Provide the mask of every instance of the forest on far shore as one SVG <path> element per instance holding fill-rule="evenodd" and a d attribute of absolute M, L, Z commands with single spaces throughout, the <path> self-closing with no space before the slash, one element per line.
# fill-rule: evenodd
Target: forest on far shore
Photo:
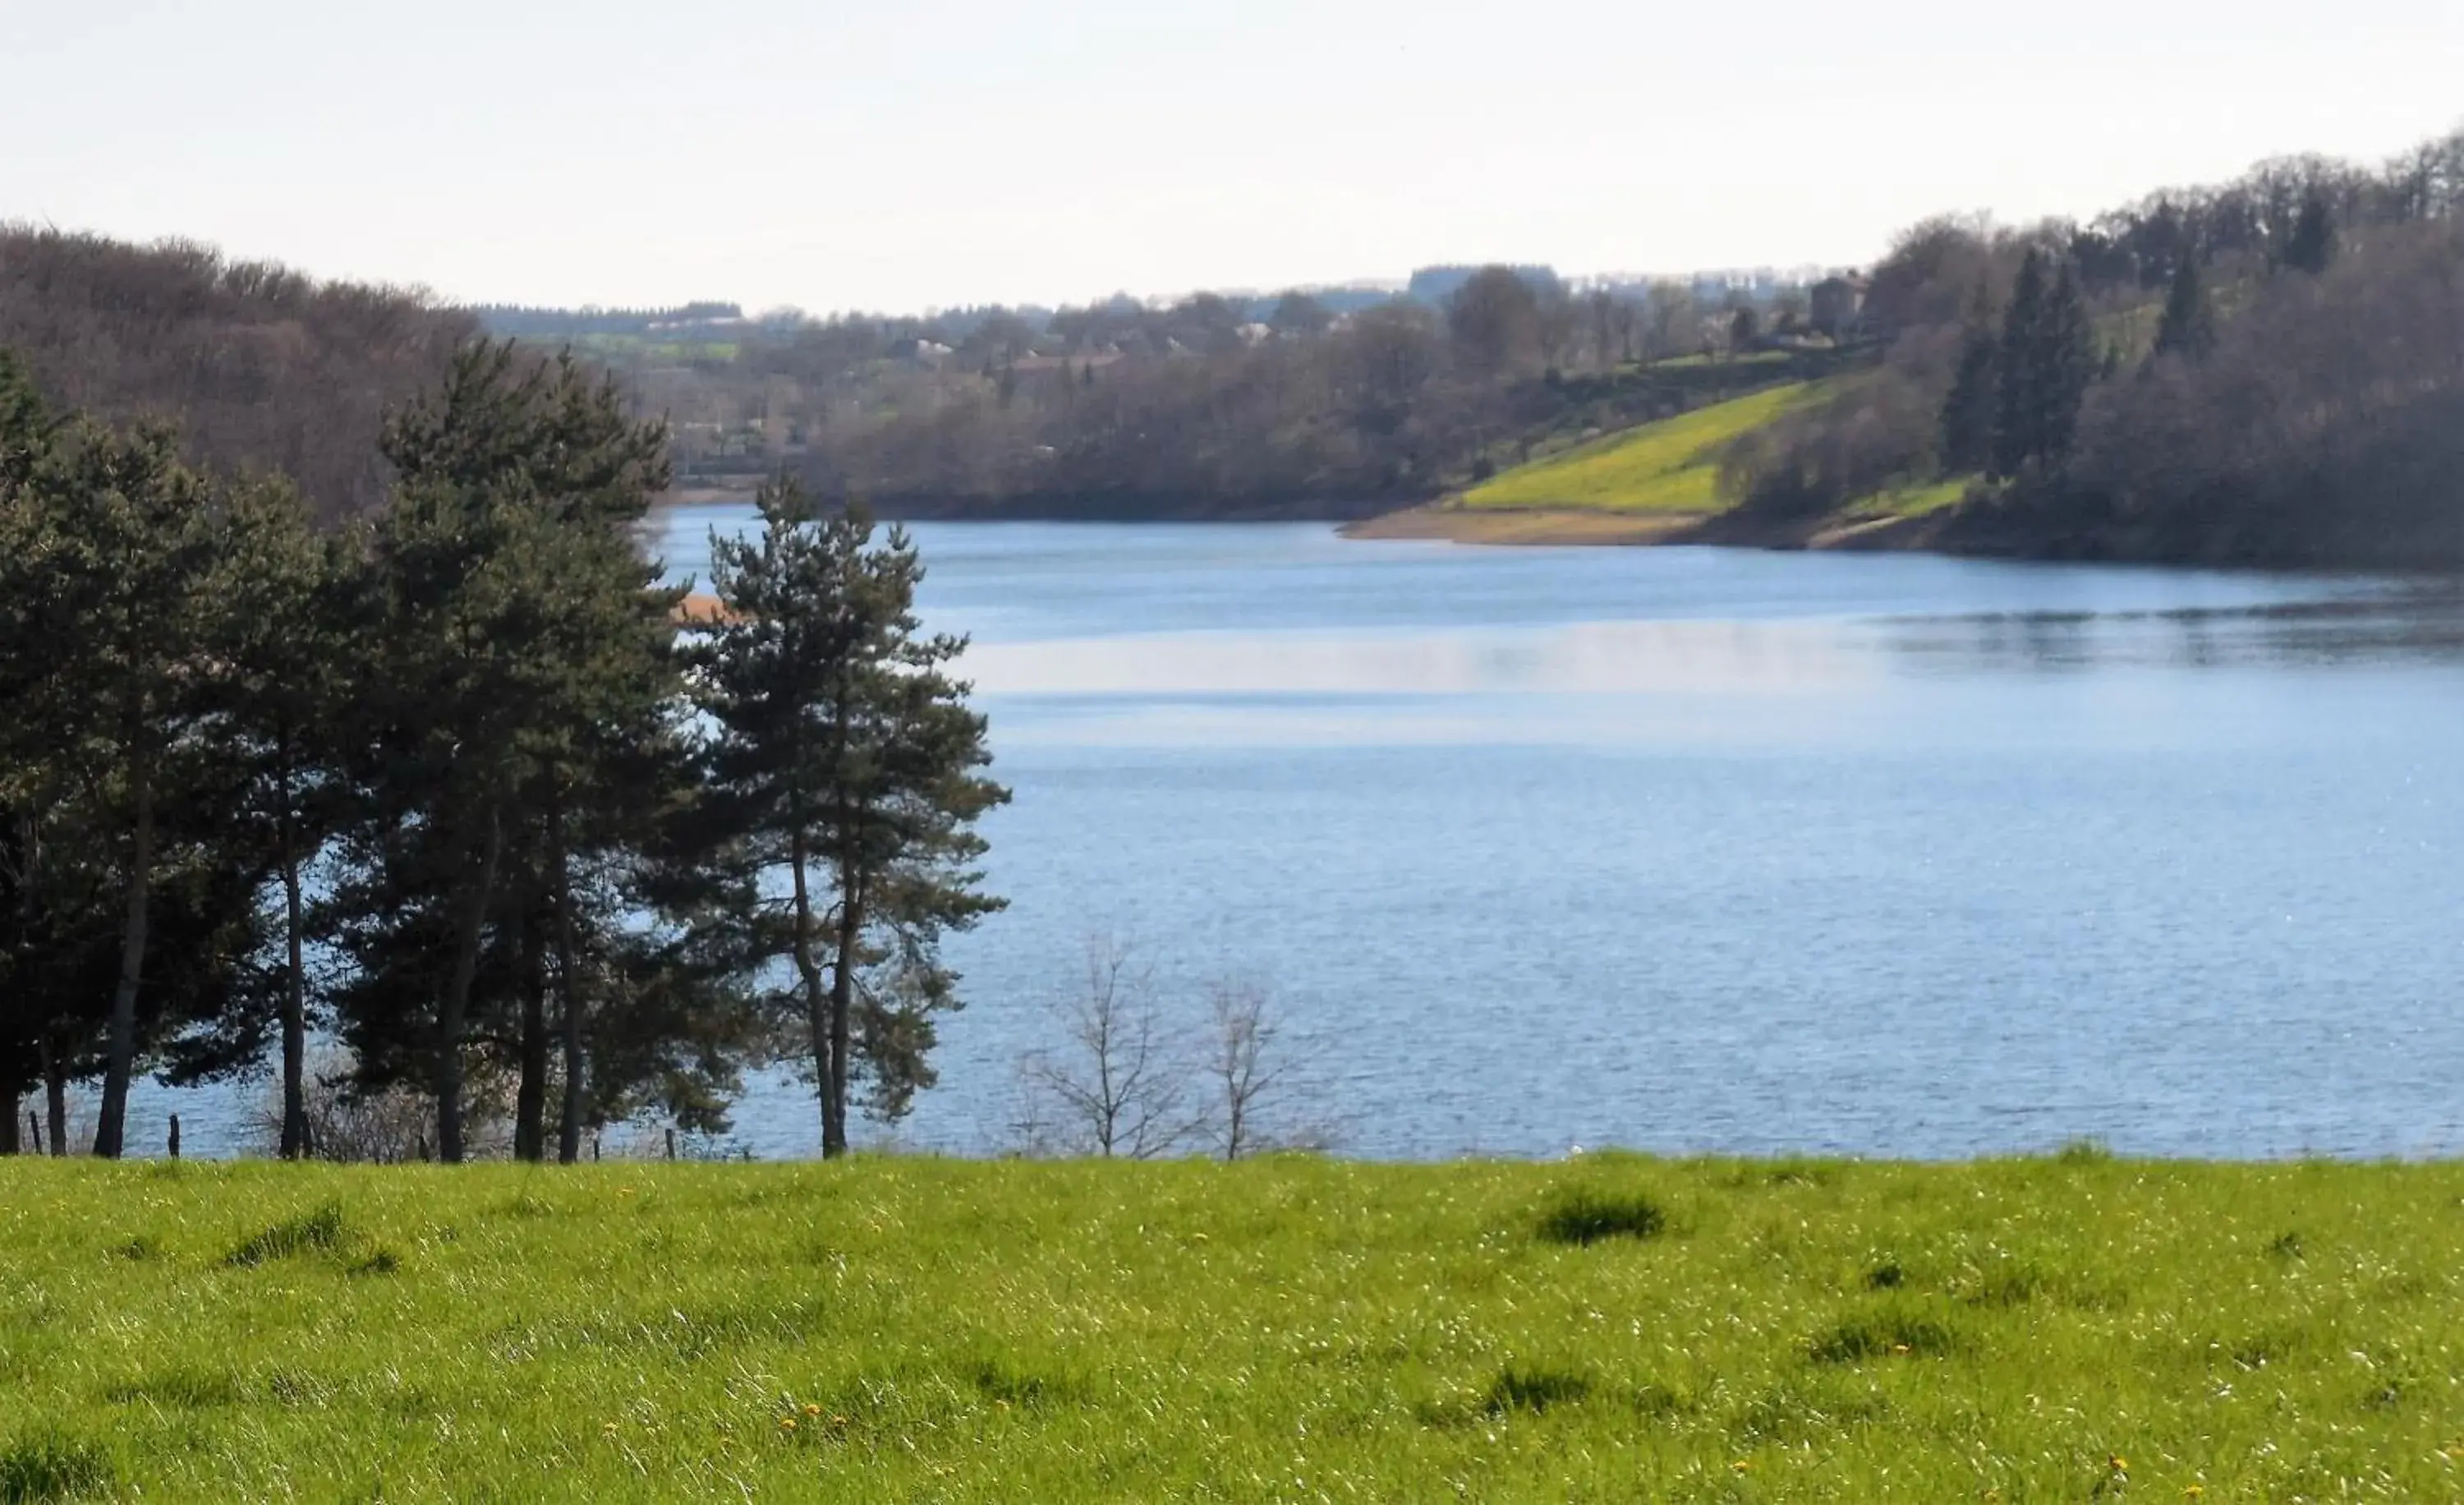
<path fill-rule="evenodd" d="M 1785 537 L 1795 520 L 1894 487 L 1965 486 L 1965 503 L 1925 524 L 1932 546 L 2032 555 L 2440 567 L 2464 563 L 2464 130 L 2371 166 L 2310 156 L 2274 160 L 2227 184 L 2160 190 L 2090 219 L 2012 227 L 1951 216 L 1911 227 L 1872 267 L 1815 284 L 1686 279 L 1571 283 L 1542 267 L 1435 268 L 1403 291 L 1300 289 L 1043 309 L 973 308 L 924 316 L 760 314 L 712 302 L 638 315 L 447 307 L 419 290 L 326 283 L 182 242 L 142 248 L 52 230 L 0 229 L 0 334 L 52 405 L 111 420 L 174 419 L 187 458 L 217 470 L 291 476 L 318 519 L 366 515 L 385 495 L 378 440 L 385 412 L 441 379 L 454 351 L 492 322 L 614 374 L 637 416 L 662 419 L 679 482 L 744 483 L 784 468 L 827 502 L 860 497 L 885 516 L 1356 517 L 1429 502 L 1573 441 L 1650 422 L 1786 379 L 1830 378 L 1823 402 L 1795 409 L 1718 456 L 1746 536 Z"/>

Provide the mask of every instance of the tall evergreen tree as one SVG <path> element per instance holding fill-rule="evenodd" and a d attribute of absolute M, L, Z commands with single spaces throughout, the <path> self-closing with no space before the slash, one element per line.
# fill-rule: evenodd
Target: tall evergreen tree
<path fill-rule="evenodd" d="M 2044 337 L 2044 314 L 2047 287 L 2043 254 L 2033 247 L 2025 255 L 2006 311 L 1996 356 L 1997 408 L 1991 458 L 1993 475 L 2000 477 L 2015 476 L 2041 448 L 2039 425 L 2038 359 Z"/>
<path fill-rule="evenodd" d="M 630 797 L 607 774 L 643 738 L 671 737 L 664 710 L 675 701 L 671 615 L 680 592 L 663 589 L 632 533 L 667 476 L 664 429 L 631 420 L 616 389 L 565 359 L 533 363 L 506 344 L 478 343 L 461 354 L 441 392 L 394 418 L 385 447 L 402 485 L 375 533 L 374 572 L 386 658 L 366 804 L 356 840 L 360 874 L 338 894 L 346 951 L 363 966 L 345 999 L 346 1029 L 372 1082 L 405 1074 L 409 1054 L 424 1054 L 438 1111 L 437 1153 L 462 1159 L 464 1077 L 477 1022 L 492 1044 L 511 1044 L 521 1153 L 541 1157 L 552 1045 L 547 990 L 557 988 L 567 1078 L 581 1074 L 584 970 L 571 950 L 579 931 L 570 876 L 579 824 L 592 801 Z M 561 1148 L 577 1150 L 578 1125 L 568 1123 Z"/>
<path fill-rule="evenodd" d="M 1974 307 L 1967 322 L 1952 385 L 1942 410 L 1939 436 L 1941 469 L 1950 476 L 1985 470 L 1992 460 L 1998 399 L 1997 377 L 1998 340 L 1992 326 L 1991 306 L 1985 287 L 1980 282 Z"/>
<path fill-rule="evenodd" d="M 62 1150 L 68 1083 L 98 1074 L 103 1082 L 94 1149 L 109 1157 L 124 1148 L 127 1092 L 141 1061 L 156 1059 L 178 1079 L 229 1068 L 253 1048 L 247 1025 L 260 870 L 230 834 L 228 791 L 216 772 L 208 687 L 219 665 L 206 625 L 225 545 L 227 496 L 179 462 L 167 432 L 119 432 L 86 421 L 54 428 L 21 384 L 0 377 L 0 701 L 8 710 L 0 728 L 0 890 L 7 890 L 6 1027 L 0 1029 L 0 1070 L 12 1093 L 40 1080 L 52 1147 Z"/>
<path fill-rule="evenodd" d="M 792 480 L 781 479 L 760 493 L 761 532 L 751 541 L 713 537 L 713 587 L 724 607 L 694 656 L 699 701 L 715 728 L 708 758 L 714 838 L 751 869 L 783 869 L 787 893 L 758 916 L 754 950 L 792 963 L 795 998 L 821 1105 L 825 1157 L 847 1153 L 852 1079 L 865 1075 L 875 1113 L 895 1118 L 930 1081 L 935 1013 L 957 1005 L 954 977 L 939 961 L 938 939 L 1001 905 L 979 890 L 978 818 L 1008 795 L 978 771 L 989 763 L 984 719 L 966 705 L 966 686 L 945 673 L 964 640 L 922 634 L 913 605 L 922 567 L 913 542 L 894 527 L 881 543 L 861 508 L 821 516 Z"/>
<path fill-rule="evenodd" d="M 2108 365 L 2105 353 L 2099 348 L 2093 324 L 2074 267 L 2066 260 L 2058 271 L 2046 300 L 2041 336 L 2036 351 L 2037 432 L 2035 458 L 2052 465 L 2069 456 L 2085 393 Z"/>
<path fill-rule="evenodd" d="M 2076 276 L 2066 261 L 2049 278 L 2044 253 L 2032 249 L 2023 262 L 2006 316 L 1996 354 L 1998 396 L 1991 466 L 1996 476 L 2014 476 L 2029 465 L 2056 463 L 2069 453 L 2080 405 L 2101 365 L 2094 331 Z"/>
<path fill-rule="evenodd" d="M 2174 355 L 2189 360 L 2201 360 L 2214 347 L 2213 317 L 2194 256 L 2184 255 L 2175 269 L 2152 350 L 2156 356 Z"/>
<path fill-rule="evenodd" d="M 281 958 L 275 967 L 282 1104 L 280 1152 L 288 1160 L 312 1154 L 305 1080 L 307 1035 L 312 1021 L 305 953 L 309 936 L 303 874 L 344 813 L 340 730 L 349 720 L 345 702 L 366 636 L 356 612 L 360 578 L 350 538 L 315 535 L 298 494 L 285 482 L 262 482 L 238 489 L 226 512 L 218 579 L 209 593 L 213 739 L 231 792 L 234 836 L 274 872 L 280 887 Z"/>
<path fill-rule="evenodd" d="M 0 593 L 38 628 L 11 633 L 19 661 L 9 674 L 11 707 L 22 728 L 40 728 L 60 765 L 75 771 L 84 807 L 106 815 L 121 874 L 119 963 L 103 1023 L 102 1084 L 94 1152 L 108 1159 L 121 1153 L 158 878 L 163 871 L 162 814 L 194 715 L 201 613 L 213 550 L 209 487 L 180 462 L 168 432 L 149 428 L 124 433 L 83 422 L 68 432 L 55 457 L 19 487 L 11 535 L 0 556 Z"/>
<path fill-rule="evenodd" d="M 2323 195 L 2315 190 L 2306 196 L 2278 257 L 2280 265 L 2314 277 L 2324 272 L 2331 265 L 2338 249 L 2338 233 L 2332 210 Z"/>
<path fill-rule="evenodd" d="M 0 595 L 0 1065 L 1 1155 L 20 1150 L 19 1102 L 41 1082 L 39 1032 L 32 982 L 36 944 L 33 923 L 40 902 L 45 828 L 42 788 L 54 764 L 37 725 L 26 714 L 22 691 L 37 676 L 45 653 L 44 628 L 29 600 Z M 39 516 L 28 489 L 48 460 L 55 425 L 29 374 L 10 350 L 0 347 L 0 549 L 12 551 L 31 545 Z"/>

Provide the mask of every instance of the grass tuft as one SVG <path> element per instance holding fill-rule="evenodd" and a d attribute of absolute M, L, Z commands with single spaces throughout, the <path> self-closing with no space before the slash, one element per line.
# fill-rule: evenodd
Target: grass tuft
<path fill-rule="evenodd" d="M 1543 1413 L 1556 1406 L 1578 1404 L 1590 1396 L 1594 1384 L 1586 1376 L 1567 1370 L 1524 1368 L 1508 1365 L 1500 1372 L 1484 1400 L 1483 1410 L 1493 1417 L 1515 1412 Z"/>
<path fill-rule="evenodd" d="M 179 1366 L 110 1385 L 102 1391 L 104 1401 L 118 1405 L 142 1405 L 171 1410 L 198 1410 L 237 1405 L 243 1399 L 241 1388 L 229 1373 L 213 1369 Z"/>
<path fill-rule="evenodd" d="M 1585 1247 L 1612 1238 L 1649 1239 L 1666 1230 L 1668 1219 L 1660 1204 L 1641 1194 L 1614 1195 L 1583 1188 L 1563 1197 L 1542 1216 L 1539 1235 L 1548 1242 Z"/>
<path fill-rule="evenodd" d="M 112 1488 L 116 1475 L 109 1453 L 97 1447 L 54 1433 L 42 1433 L 18 1439 L 0 1450 L 0 1505 L 34 1505 L 38 1502 L 64 1501 L 99 1494 Z"/>
<path fill-rule="evenodd" d="M 370 1253 L 350 1266 L 347 1273 L 353 1276 L 379 1276 L 396 1274 L 402 1267 L 401 1257 L 389 1248 L 379 1247 Z"/>
<path fill-rule="evenodd" d="M 1939 1320 L 1902 1311 L 1853 1317 L 1817 1337 L 1809 1346 L 1808 1355 L 1817 1364 L 1854 1364 L 1889 1358 L 1943 1358 L 1960 1352 L 1964 1345 L 1955 1330 Z"/>
<path fill-rule="evenodd" d="M 341 1245 L 345 1231 L 343 1216 L 339 1203 L 329 1203 L 310 1213 L 272 1225 L 233 1249 L 226 1258 L 228 1266 L 246 1268 L 308 1252 L 331 1252 Z"/>

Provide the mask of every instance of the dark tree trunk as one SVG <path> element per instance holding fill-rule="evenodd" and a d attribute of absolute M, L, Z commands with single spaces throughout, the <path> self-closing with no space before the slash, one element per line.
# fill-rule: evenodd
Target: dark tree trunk
<path fill-rule="evenodd" d="M 828 1043 L 824 1065 L 824 1088 L 829 1108 L 825 1115 L 825 1160 L 842 1158 L 847 1151 L 847 1054 L 852 981 L 853 943 L 860 927 L 856 912 L 857 895 L 846 858 L 849 830 L 847 802 L 843 784 L 833 795 L 839 858 L 832 873 L 839 885 L 838 923 L 829 997 Z M 842 781 L 847 777 L 850 685 L 843 661 L 834 700 L 832 778 Z"/>
<path fill-rule="evenodd" d="M 19 891 L 18 913 L 21 959 L 30 952 L 40 850 L 37 825 L 30 809 L 19 821 Z M 18 1153 L 27 1146 L 18 1139 L 16 1123 L 18 1096 L 12 1093 L 10 1098 L 11 1121 L 8 1131 L 8 1152 Z M 27 1111 L 27 1122 L 33 1138 L 32 1150 L 39 1155 L 42 1148 L 41 1134 L 30 1107 Z"/>
<path fill-rule="evenodd" d="M 121 967 L 109 1025 L 103 1084 L 92 1153 L 98 1158 L 118 1159 L 122 1154 L 127 1098 L 134 1063 L 136 1014 L 149 924 L 155 824 L 151 770 L 142 757 L 131 765 L 136 811 Z"/>
<path fill-rule="evenodd" d="M 549 1043 L 545 1007 L 546 978 L 536 918 L 527 907 L 517 905 L 510 922 L 518 928 L 516 945 L 519 968 L 520 1016 L 518 1049 L 519 1069 L 516 1106 L 515 1153 L 517 1160 L 537 1163 L 544 1159 L 544 1118 Z"/>
<path fill-rule="evenodd" d="M 312 1153 L 304 1087 L 305 1028 L 304 922 L 301 882 L 293 818 L 291 783 L 287 763 L 280 791 L 279 839 L 285 904 L 286 969 L 281 1026 L 283 1113 L 280 1153 L 285 1160 L 298 1160 Z"/>
<path fill-rule="evenodd" d="M 0 1097 L 0 1106 L 6 1109 L 6 1121 L 0 1121 L 0 1155 L 14 1156 L 23 1152 L 19 1117 L 20 1099 L 18 1094 L 11 1093 Z"/>
<path fill-rule="evenodd" d="M 861 917 L 852 885 L 843 881 L 847 891 L 843 896 L 830 990 L 828 1093 L 834 1108 L 835 1137 L 825 1136 L 825 1159 L 835 1159 L 847 1153 L 848 1089 L 852 999 Z"/>
<path fill-rule="evenodd" d="M 65 1046 L 54 1036 L 47 1035 L 41 1048 L 45 1090 L 46 1138 L 50 1153 L 56 1158 L 68 1155 L 66 1127 L 67 1056 Z"/>
<path fill-rule="evenodd" d="M 808 852 L 800 803 L 793 813 L 794 829 L 791 840 L 791 866 L 796 914 L 794 956 L 804 996 L 815 1073 L 816 1088 L 821 1106 L 825 1158 L 833 1156 L 832 1144 L 844 1142 L 844 1127 L 840 1120 L 840 1101 L 832 1088 L 828 999 L 812 945 L 813 920 L 808 874 Z"/>
<path fill-rule="evenodd" d="M 556 970 L 560 995 L 563 1075 L 558 1148 L 559 1163 L 573 1164 L 580 1161 L 582 1121 L 584 1114 L 585 1064 L 583 1046 L 584 1007 L 576 962 L 572 888 L 561 792 L 552 790 L 550 815 L 551 868 L 554 886 Z"/>
<path fill-rule="evenodd" d="M 437 1033 L 434 1075 L 438 1134 L 436 1157 L 445 1163 L 460 1163 L 464 1159 L 464 1073 L 462 1054 L 469 1004 L 475 978 L 485 920 L 494 891 L 502 845 L 501 813 L 492 803 L 487 814 L 487 827 L 480 870 L 470 888 L 462 915 L 457 919 L 456 951 L 452 971 L 437 1010 Z"/>

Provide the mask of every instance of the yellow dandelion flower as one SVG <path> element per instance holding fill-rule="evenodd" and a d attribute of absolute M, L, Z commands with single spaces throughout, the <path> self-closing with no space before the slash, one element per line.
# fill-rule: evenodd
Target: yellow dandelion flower
<path fill-rule="evenodd" d="M 2187 1498 L 2196 1499 L 2204 1495 L 2204 1484 L 2195 1481 L 2186 1486 L 2185 1494 Z"/>
<path fill-rule="evenodd" d="M 1749 1471 L 1751 1467 L 1751 1461 L 1748 1459 L 1737 1459 L 1730 1466 L 1733 1471 L 1741 1473 Z"/>
<path fill-rule="evenodd" d="M 797 1429 L 798 1423 L 794 1417 L 782 1417 L 779 1423 L 781 1430 L 791 1432 Z"/>
<path fill-rule="evenodd" d="M 2117 1472 L 2126 1472 L 2129 1465 L 2125 1457 L 2116 1454 L 2108 1457 L 2108 1466 L 2111 1471 Z"/>
<path fill-rule="evenodd" d="M 808 1417 L 820 1417 L 823 1413 L 823 1408 L 817 1404 L 808 1403 L 802 1407 L 804 1415 Z"/>

